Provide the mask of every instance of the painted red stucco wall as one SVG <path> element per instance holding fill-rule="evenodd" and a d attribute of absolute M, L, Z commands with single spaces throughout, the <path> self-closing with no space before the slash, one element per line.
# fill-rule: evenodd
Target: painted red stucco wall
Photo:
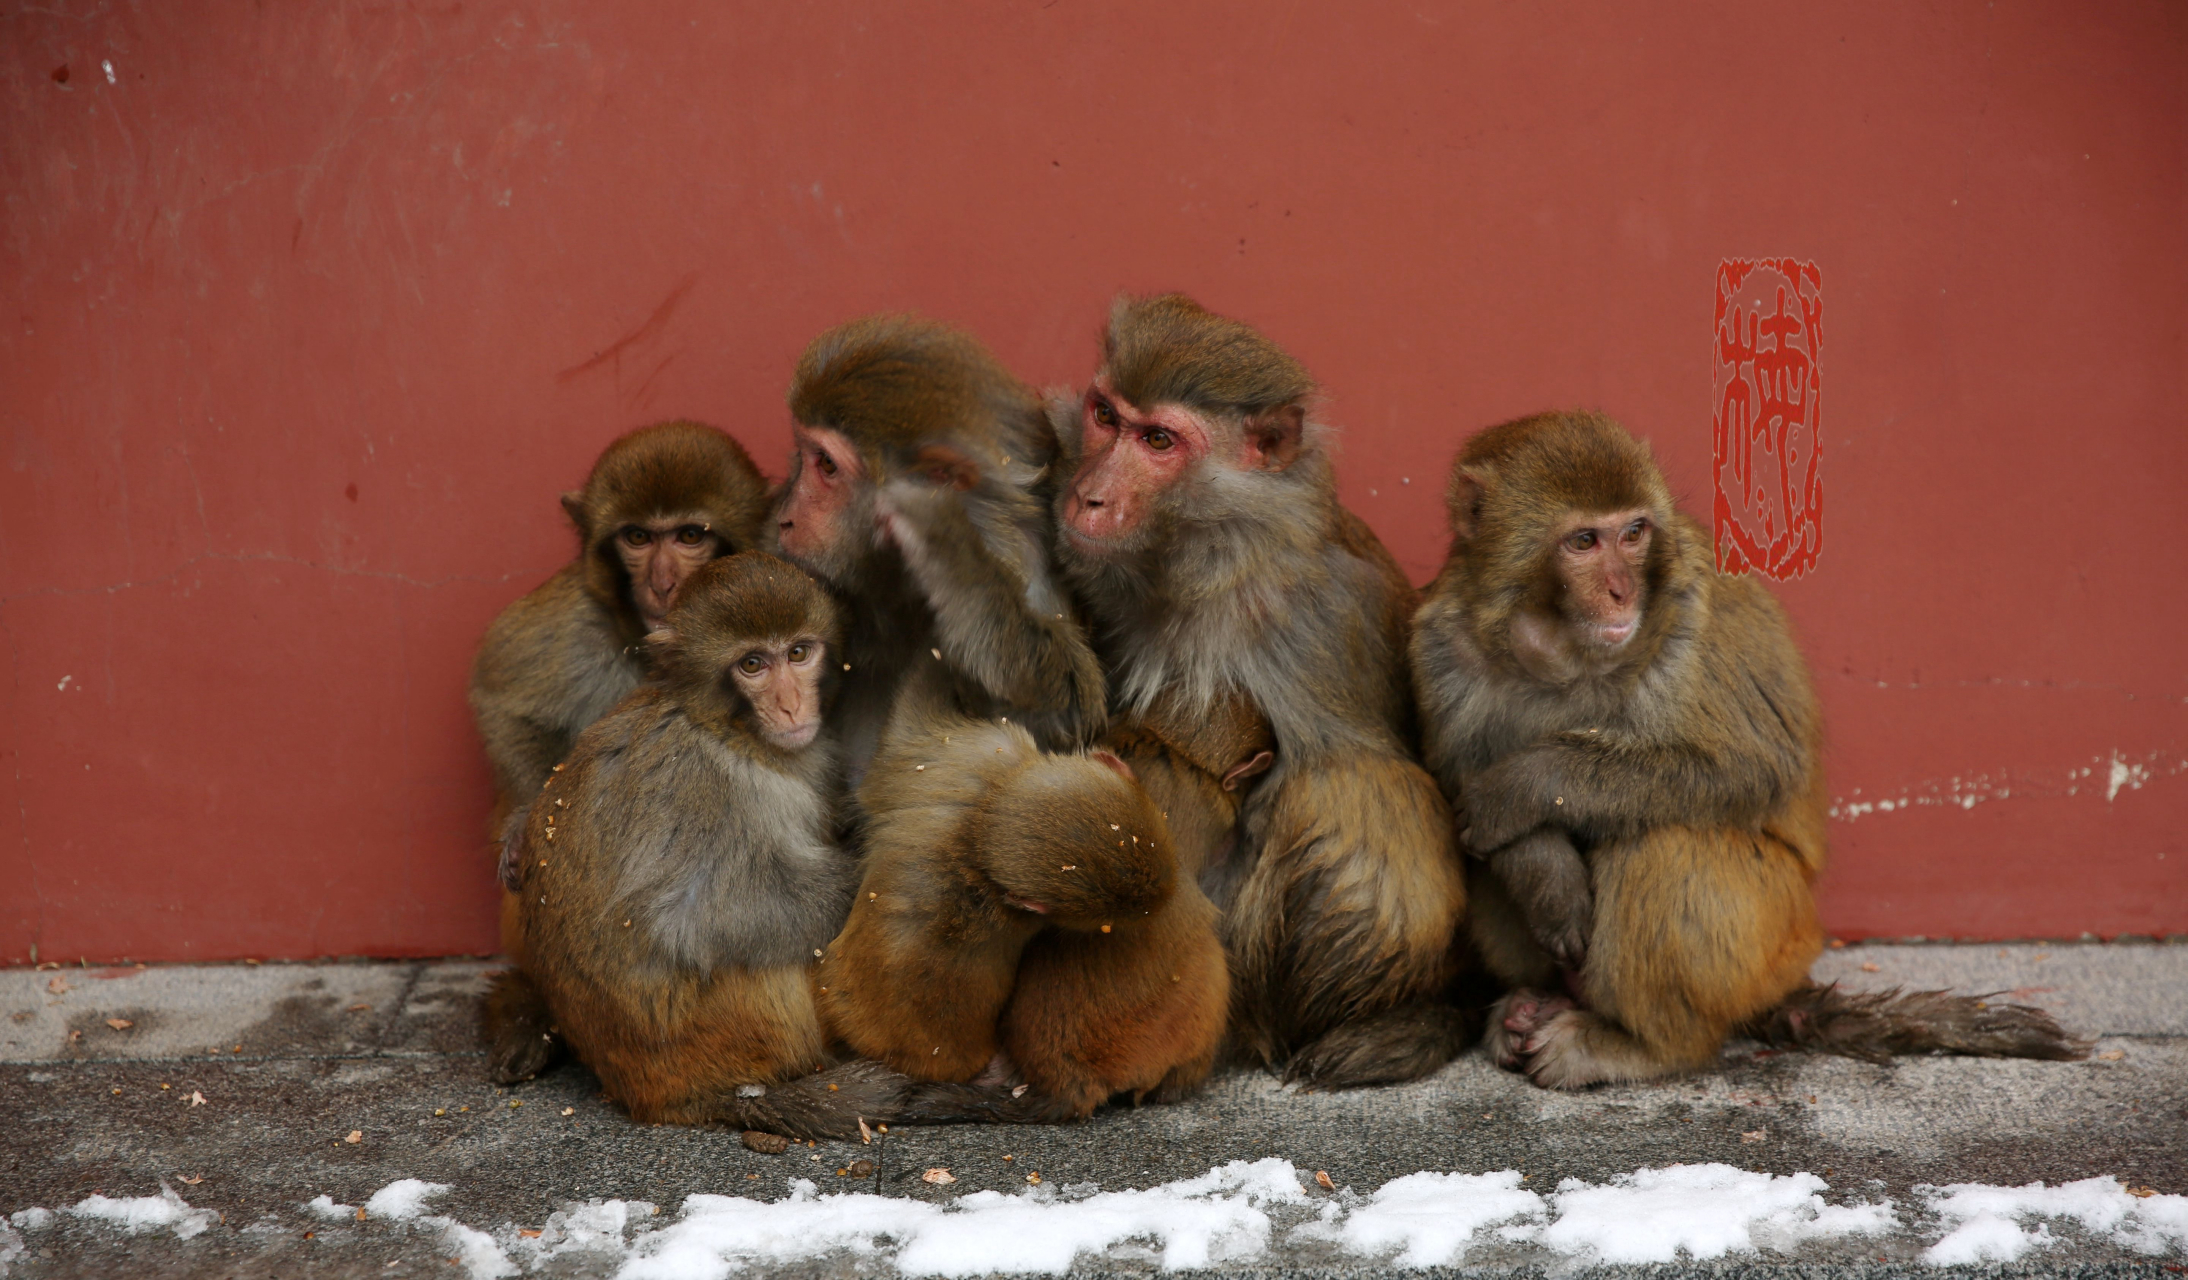
<path fill-rule="evenodd" d="M 1723 258 L 1797 257 L 1824 273 L 1823 549 L 1813 573 L 1778 587 L 1819 675 L 1839 814 L 1823 909 L 1841 935 L 2051 936 L 2188 930 L 2188 576 L 2181 557 L 2188 254 L 2188 10 L 2171 3 L 1316 5 L 1059 0 L 906 6 L 835 3 L 59 3 L 0 14 L 0 709 L 0 960 L 410 954 L 492 949 L 486 775 L 462 697 L 470 650 L 489 618 L 570 554 L 556 500 L 615 432 L 674 415 L 725 425 L 780 474 L 788 371 L 813 332 L 859 311 L 915 308 L 970 326 L 1035 381 L 1083 378 L 1113 292 L 1181 288 L 1267 329 L 1325 381 L 1345 494 L 1423 581 L 1442 552 L 1441 474 L 1466 432 L 1540 407 L 1602 407 L 1652 439 L 1685 502 L 1709 514 L 1714 280 Z"/>

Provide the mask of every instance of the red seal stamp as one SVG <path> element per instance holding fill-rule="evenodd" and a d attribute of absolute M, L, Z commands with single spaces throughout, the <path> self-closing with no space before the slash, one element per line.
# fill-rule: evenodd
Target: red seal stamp
<path fill-rule="evenodd" d="M 1773 579 L 1784 581 L 1812 570 L 1821 547 L 1820 418 L 1821 272 L 1816 265 L 1790 259 L 1722 261 L 1716 278 L 1713 442 L 1714 532 L 1717 566 L 1727 574 L 1756 570 Z"/>

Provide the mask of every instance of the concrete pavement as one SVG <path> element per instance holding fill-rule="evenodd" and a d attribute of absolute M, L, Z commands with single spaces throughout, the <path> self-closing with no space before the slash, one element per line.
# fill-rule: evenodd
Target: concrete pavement
<path fill-rule="evenodd" d="M 0 1274 L 17 1277 L 485 1275 L 501 1264 L 463 1258 L 461 1225 L 483 1234 L 514 1274 L 609 1275 L 631 1262 L 627 1244 L 701 1193 L 779 1200 L 793 1180 L 943 1203 L 986 1189 L 1023 1193 L 1033 1171 L 1050 1187 L 1144 1188 L 1202 1174 L 1229 1161 L 1285 1157 L 1307 1178 L 1308 1202 L 1270 1209 L 1278 1230 L 1245 1269 L 1273 1274 L 1356 1275 L 1387 1271 L 1389 1258 L 1334 1248 L 1297 1229 L 1324 1196 L 1351 1212 L 1361 1196 L 1415 1171 L 1518 1171 L 1545 1193 L 1567 1177 L 1603 1185 L 1639 1169 L 1716 1162 L 1766 1174 L 1817 1174 L 1833 1204 L 1890 1197 L 1903 1211 L 1893 1231 L 1687 1265 L 1700 1270 L 1932 1271 L 1916 1260 L 1943 1232 L 1917 1186 L 2118 1178 L 2134 1188 L 2188 1194 L 2188 944 L 1862 945 L 1827 953 L 1816 976 L 1860 988 L 1898 984 L 2009 991 L 2098 1040 L 2096 1057 L 2082 1064 L 1918 1058 L 1885 1067 L 1733 1046 L 1719 1072 L 1663 1083 L 1550 1095 L 1492 1067 L 1476 1052 L 1418 1085 L 1335 1094 L 1298 1094 L 1254 1072 L 1225 1075 L 1187 1105 L 1119 1112 L 1060 1129 L 954 1128 L 900 1131 L 873 1146 L 826 1144 L 771 1156 L 745 1150 L 732 1133 L 637 1127 L 602 1099 L 590 1074 L 572 1066 L 512 1091 L 482 1081 L 475 1004 L 492 965 L 477 960 L 0 971 L 0 1210 Z M 2180 1275 L 2188 1250 L 2147 1254 L 2055 1222 L 2045 1245 L 1994 1271 Z M 615 1200 L 647 1202 L 617 1241 L 545 1254 L 538 1243 L 581 1237 L 570 1207 Z M 409 1177 L 449 1185 L 422 1218 L 349 1214 L 383 1187 Z M 184 1206 L 137 1234 L 70 1207 L 164 1193 Z M 1559 1271 L 1571 1260 L 1518 1244 L 1467 1253 L 1468 1269 Z M 841 1251 L 767 1269 L 776 1274 L 888 1273 L 888 1257 Z M 1074 1274 L 1149 1271 L 1149 1251 L 1126 1246 L 1079 1258 Z M 345 1212 L 339 1220 L 307 1207 L 322 1194 Z M 836 1173 L 859 1159 L 879 1166 L 864 1179 Z M 954 1185 L 921 1182 L 929 1167 L 950 1168 Z"/>

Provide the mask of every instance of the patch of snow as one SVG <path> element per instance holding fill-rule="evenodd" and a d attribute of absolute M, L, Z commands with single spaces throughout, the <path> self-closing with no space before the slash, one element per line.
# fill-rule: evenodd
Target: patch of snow
<path fill-rule="evenodd" d="M 2021 1222 L 2037 1218 L 2072 1221 L 2085 1231 L 2141 1253 L 2158 1254 L 2173 1249 L 2188 1249 L 2188 1196 L 2172 1195 L 2135 1197 L 2113 1178 L 2099 1177 L 2048 1187 L 2041 1181 L 2014 1188 L 1965 1183 L 1915 1188 L 1950 1231 L 1921 1255 L 1923 1261 L 1938 1265 L 2015 1261 L 2033 1249 L 2056 1243 L 2047 1223 L 2040 1220 L 2025 1228 Z"/>
<path fill-rule="evenodd" d="M 1320 1218 L 1293 1230 L 1292 1238 L 1326 1240 L 1357 1254 L 1380 1255 L 1396 1248 L 1395 1266 L 1424 1267 L 1454 1264 L 1481 1229 L 1516 1219 L 1543 1216 L 1547 1207 L 1541 1195 L 1520 1188 L 1521 1175 L 1517 1170 L 1480 1174 L 1425 1172 L 1398 1177 L 1365 1199 L 1354 1201 L 1348 1214 L 1337 1200 L 1326 1201 Z"/>
<path fill-rule="evenodd" d="M 454 1250 L 454 1256 L 472 1280 L 492 1280 L 516 1274 L 517 1268 L 490 1235 L 450 1219 L 434 1217 L 419 1220 L 430 1225 L 440 1225 L 443 1229 L 443 1246 Z"/>
<path fill-rule="evenodd" d="M 377 1192 L 365 1202 L 364 1208 L 368 1218 L 385 1218 L 401 1221 L 416 1219 L 424 1212 L 423 1201 L 451 1190 L 450 1184 L 429 1183 L 413 1177 L 391 1183 Z"/>
<path fill-rule="evenodd" d="M 1251 1258 L 1265 1251 L 1274 1227 L 1265 1206 L 1307 1202 L 1295 1168 L 1286 1160 L 1271 1158 L 1252 1162 L 1236 1161 L 1201 1176 L 1145 1190 L 1099 1193 L 1069 1200 L 1044 1187 L 1013 1194 L 983 1190 L 945 1206 L 861 1193 L 821 1196 L 811 1181 L 794 1181 L 790 1197 L 770 1204 L 738 1197 L 692 1196 L 686 1200 L 681 1221 L 636 1239 L 631 1260 L 619 1274 L 627 1280 L 681 1280 L 721 1276 L 746 1264 L 791 1262 L 841 1250 L 869 1258 L 894 1245 L 894 1267 L 904 1275 L 957 1277 L 981 1274 L 1062 1273 L 1083 1253 L 1099 1253 L 1131 1241 L 1153 1241 L 1153 1255 L 1165 1269 L 1202 1268 Z"/>
<path fill-rule="evenodd" d="M 163 1183 L 160 1195 L 128 1198 L 111 1198 L 101 1194 L 94 1194 L 65 1211 L 73 1216 L 108 1223 L 133 1234 L 161 1228 L 170 1228 L 177 1238 L 188 1239 L 206 1231 L 220 1216 L 213 1210 L 193 1208 Z"/>
<path fill-rule="evenodd" d="M 1894 1224 L 1891 1201 L 1832 1207 L 1817 1194 L 1829 1186 L 1813 1174 L 1769 1175 L 1712 1163 L 1639 1170 L 1598 1186 L 1567 1178 L 1551 1198 L 1558 1216 L 1535 1238 L 1557 1253 L 1604 1263 L 1673 1262 L 1683 1253 L 1697 1261 L 1768 1248 L 1784 1252 L 1809 1239 L 1887 1232 Z"/>
<path fill-rule="evenodd" d="M 306 1210 L 323 1219 L 332 1220 L 355 1219 L 356 1206 L 335 1203 L 329 1195 L 321 1194 L 305 1204 Z"/>
<path fill-rule="evenodd" d="M 57 1216 L 53 1210 L 41 1207 L 32 1207 L 17 1212 L 10 1216 L 9 1221 L 17 1228 L 24 1231 L 37 1231 L 50 1225 L 55 1221 Z"/>
<path fill-rule="evenodd" d="M 546 1261 L 569 1253 L 622 1253 L 626 1250 L 625 1236 L 632 1225 L 648 1221 L 659 1211 L 651 1202 L 612 1200 L 573 1204 L 549 1215 L 538 1238 L 519 1237 L 513 1230 L 496 1235 L 505 1247 L 514 1249 L 527 1267 L 535 1270 Z"/>
<path fill-rule="evenodd" d="M 7 1276 L 14 1260 L 27 1252 L 27 1246 L 19 1233 L 0 1219 L 0 1278 Z"/>

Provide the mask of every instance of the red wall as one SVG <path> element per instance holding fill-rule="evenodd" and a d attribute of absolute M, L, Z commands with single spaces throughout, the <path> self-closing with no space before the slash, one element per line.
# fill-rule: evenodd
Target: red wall
<path fill-rule="evenodd" d="M 2176 4 L 1446 5 L 668 3 L 60 4 L 0 16 L 0 247 L 7 311 L 0 315 L 0 639 L 0 959 L 426 953 L 492 949 L 486 778 L 462 696 L 470 649 L 489 618 L 570 552 L 555 498 L 620 429 L 683 414 L 729 427 L 775 470 L 787 451 L 782 389 L 804 340 L 854 312 L 913 307 L 971 326 L 1032 379 L 1083 378 L 1112 292 L 1177 288 L 1265 327 L 1325 380 L 1346 493 L 1422 580 L 1441 555 L 1440 476 L 1467 431 L 1544 406 L 1601 406 L 1651 438 L 1686 502 L 1708 514 L 1714 273 L 1723 257 L 1797 256 L 1823 268 L 1825 549 L 1813 575 L 1780 587 L 1820 676 L 1840 806 L 1895 801 L 1836 825 L 1824 910 L 1841 934 L 2050 935 L 2188 930 L 2188 576 L 2182 569 L 2188 10 Z"/>

